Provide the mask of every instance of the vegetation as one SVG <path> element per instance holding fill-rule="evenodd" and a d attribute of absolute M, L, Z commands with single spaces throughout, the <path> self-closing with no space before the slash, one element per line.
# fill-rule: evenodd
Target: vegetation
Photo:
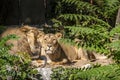
<path fill-rule="evenodd" d="M 110 38 L 111 41 L 112 42 L 107 45 L 108 47 L 109 50 L 110 48 L 111 54 L 112 55 L 114 60 L 118 63 L 120 63 L 120 25 L 117 26 L 110 31 L 110 36 L 111 40 Z"/>
<path fill-rule="evenodd" d="M 26 80 L 24 79 L 29 80 L 27 79 L 32 80 L 35 76 L 36 73 L 37 75 L 37 71 L 32 68 L 30 64 L 31 61 L 30 58 L 26 58 L 30 56 L 26 54 L 24 57 L 24 54 L 26 53 L 17 53 L 19 54 L 15 53 L 18 55 L 11 55 L 9 52 L 10 49 L 13 45 L 12 44 L 7 46 L 5 44 L 6 41 L 11 39 L 15 39 L 15 41 L 18 37 L 15 35 L 10 35 L 8 36 L 7 36 L 1 39 L 0 42 L 0 78 L 3 80 L 4 80 L 12 78 L 12 80 Z"/>
<path fill-rule="evenodd" d="M 70 0 L 58 0 L 60 1 L 56 1 L 55 13 L 53 14 L 56 14 L 52 20 L 54 24 L 54 27 L 59 27 L 63 26 L 64 28 L 64 37 L 62 41 L 66 43 L 74 44 L 89 50 L 98 52 L 99 53 L 107 54 L 111 53 L 111 52 L 110 48 L 107 47 L 109 43 L 110 45 L 111 43 L 111 37 L 115 37 L 110 35 L 114 32 L 113 29 L 116 28 L 115 25 L 115 21 L 117 12 L 120 5 L 119 6 L 120 1 L 118 0 L 110 0 L 112 1 L 106 0 Z M 80 41 L 75 41 L 76 39 Z"/>
<path fill-rule="evenodd" d="M 76 45 L 79 47 L 93 51 L 96 51 L 97 53 L 108 54 L 111 58 L 111 55 L 116 62 L 116 63 L 120 63 L 120 25 L 115 26 L 115 23 L 117 11 L 120 6 L 120 0 L 54 0 L 54 4 L 51 6 L 55 6 L 52 9 L 53 12 L 46 15 L 52 17 L 52 21 L 54 24 L 53 26 L 56 30 L 56 27 L 60 29 L 63 28 L 62 33 L 63 31 L 64 35 L 63 39 L 61 39 L 62 42 L 72 44 L 72 45 Z M 5 46 L 5 42 L 10 39 L 14 39 L 18 38 L 14 35 L 10 35 L 0 40 L 0 78 L 2 79 L 6 79 L 10 76 L 15 80 L 22 80 L 33 79 L 35 75 L 38 72 L 31 67 L 30 62 L 31 61 L 29 58 L 27 59 L 24 57 L 24 53 L 18 53 L 18 56 L 14 55 L 10 55 L 8 51 L 12 46 L 13 45 Z M 89 70 L 84 71 L 79 68 L 61 68 L 63 67 L 53 69 L 53 73 L 51 76 L 52 80 L 119 80 L 120 78 L 120 68 L 118 64 L 114 64 L 112 65 L 104 66 L 100 67 L 96 67 Z M 3 32 L 3 28 L 0 27 L 0 34 L 2 30 Z M 30 57 L 26 55 L 25 55 L 25 56 Z M 51 30 L 53 29 L 48 29 Z M 46 31 L 49 32 L 51 31 Z"/>
<path fill-rule="evenodd" d="M 111 57 L 111 55 L 116 62 L 116 63 L 120 63 L 120 25 L 117 25 L 115 24 L 117 12 L 120 6 L 120 4 L 119 6 L 120 0 L 58 0 L 60 1 L 56 1 L 55 14 L 54 18 L 52 20 L 54 24 L 54 27 L 59 27 L 63 26 L 64 28 L 64 37 L 62 40 L 62 42 L 67 43 L 74 45 L 78 45 L 78 47 L 81 47 L 88 50 L 95 51 L 98 53 L 107 54 Z M 114 64 L 115 65 L 111 65 L 94 68 L 89 70 L 83 71 L 80 69 L 71 68 L 73 69 L 65 68 L 57 68 L 53 69 L 54 74 L 53 72 L 52 76 L 51 74 L 52 80 L 118 80 L 120 79 L 119 74 L 120 69 L 119 66 Z M 75 41 L 77 38 L 77 42 Z"/>
<path fill-rule="evenodd" d="M 120 71 L 120 67 L 117 65 L 107 65 L 109 66 L 105 66 L 93 68 L 89 70 L 84 71 L 78 68 L 63 68 L 61 67 L 53 69 L 53 74 L 51 76 L 52 80 L 119 80 L 120 78 L 120 73 L 119 75 Z"/>

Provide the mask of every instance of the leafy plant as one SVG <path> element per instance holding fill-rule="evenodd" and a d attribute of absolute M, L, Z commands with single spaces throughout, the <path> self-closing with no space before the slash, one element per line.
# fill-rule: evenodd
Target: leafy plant
<path fill-rule="evenodd" d="M 118 63 L 120 63 L 120 25 L 117 26 L 110 31 L 110 39 L 111 43 L 107 44 L 107 45 L 111 52 L 111 56 L 113 56 L 113 59 Z"/>
<path fill-rule="evenodd" d="M 110 43 L 110 36 L 109 31 L 110 31 L 114 28 L 115 24 L 115 22 L 117 11 L 120 5 L 119 6 L 120 1 L 118 0 L 111 0 L 113 1 L 105 0 L 95 0 L 91 3 L 90 1 L 86 0 L 59 0 L 57 1 L 56 2 L 55 12 L 56 16 L 52 20 L 54 24 L 53 26 L 56 27 L 61 26 L 59 27 L 64 26 L 64 37 L 62 41 L 66 43 L 66 42 L 70 44 L 76 44 L 75 42 L 75 39 L 77 39 L 80 41 L 76 43 L 79 47 L 82 47 L 89 50 L 98 52 L 100 53 L 104 53 L 109 54 L 110 52 L 110 51 L 107 47 L 106 49 L 106 44 Z"/>
<path fill-rule="evenodd" d="M 120 78 L 120 73 L 119 75 L 120 71 L 120 67 L 119 66 L 114 64 L 115 65 L 111 65 L 99 67 L 94 68 L 84 71 L 78 68 L 61 68 L 63 67 L 55 68 L 53 70 L 53 74 L 51 75 L 51 79 L 54 80 L 119 80 Z"/>
<path fill-rule="evenodd" d="M 4 80 L 10 78 L 12 78 L 12 80 L 23 80 L 27 79 L 31 80 L 34 79 L 35 74 L 37 74 L 37 71 L 31 67 L 31 63 L 30 65 L 31 60 L 25 57 L 27 56 L 28 56 L 30 55 L 25 54 L 26 56 L 24 56 L 24 52 L 23 54 L 22 52 L 17 54 L 18 53 L 14 53 L 17 55 L 13 55 L 9 53 L 10 48 L 15 45 L 10 45 L 6 46 L 5 44 L 7 40 L 13 39 L 17 40 L 15 39 L 19 38 L 15 35 L 9 35 L 5 37 L 0 40 L 0 78 Z"/>
<path fill-rule="evenodd" d="M 78 68 L 65 68 L 59 67 L 57 68 L 53 68 L 52 72 L 53 70 L 53 73 L 51 75 L 51 79 L 54 80 L 68 80 L 70 76 L 70 75 L 75 74 L 80 71 L 82 70 Z"/>

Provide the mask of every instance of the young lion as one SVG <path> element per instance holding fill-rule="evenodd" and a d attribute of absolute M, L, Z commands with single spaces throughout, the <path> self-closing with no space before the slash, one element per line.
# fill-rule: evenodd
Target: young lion
<path fill-rule="evenodd" d="M 41 44 L 38 42 L 41 42 L 36 39 L 39 38 L 44 34 L 44 33 L 38 29 L 34 27 L 26 26 L 22 26 L 24 27 L 12 27 L 7 29 L 1 36 L 4 37 L 11 34 L 14 34 L 20 38 L 16 40 L 8 40 L 6 43 L 6 45 L 14 44 L 13 45 L 10 50 L 9 52 L 12 54 L 15 54 L 21 52 L 28 53 L 31 57 L 32 59 L 36 59 L 40 58 L 41 54 Z"/>
<path fill-rule="evenodd" d="M 53 35 L 55 34 L 45 34 L 43 37 L 43 39 L 41 39 L 41 43 L 43 48 L 42 47 L 42 51 L 41 55 L 43 55 L 47 57 L 47 62 L 51 64 L 63 64 L 69 62 L 69 60 L 63 50 L 60 46 L 60 43 L 59 45 L 58 41 L 61 37 L 61 34 L 57 33 L 58 34 Z"/>
<path fill-rule="evenodd" d="M 73 62 L 74 60 L 81 59 L 90 60 L 95 59 L 95 57 L 92 53 L 86 54 L 88 53 L 84 53 L 84 52 L 80 47 L 79 49 L 73 46 L 68 45 L 61 43 L 58 42 L 58 41 L 62 36 L 62 34 L 60 33 L 53 34 L 49 33 L 50 34 L 45 34 L 43 37 L 41 44 L 42 44 L 43 50 L 41 54 L 42 55 L 43 55 L 47 56 L 48 62 L 48 63 L 51 62 L 50 65 L 51 63 L 58 64 L 64 64 L 69 62 Z"/>

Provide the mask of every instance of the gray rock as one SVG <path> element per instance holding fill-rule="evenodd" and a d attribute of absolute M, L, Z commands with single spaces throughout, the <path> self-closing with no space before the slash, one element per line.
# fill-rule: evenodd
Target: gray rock
<path fill-rule="evenodd" d="M 52 69 L 50 68 L 37 68 L 38 72 L 42 75 L 43 80 L 51 80 L 50 76 L 52 73 Z"/>

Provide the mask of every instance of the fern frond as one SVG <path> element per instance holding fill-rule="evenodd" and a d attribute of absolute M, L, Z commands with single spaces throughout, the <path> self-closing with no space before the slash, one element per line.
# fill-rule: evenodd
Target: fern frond
<path fill-rule="evenodd" d="M 103 2 L 104 8 L 105 6 L 108 7 L 110 9 L 115 7 L 118 6 L 120 2 L 118 1 L 120 0 L 104 0 L 104 4 Z"/>
<path fill-rule="evenodd" d="M 62 4 L 63 3 L 74 5 L 76 6 L 76 9 L 79 13 L 82 9 L 84 13 L 84 10 L 87 10 L 85 12 L 89 13 L 88 12 L 90 13 L 91 11 L 92 13 L 96 11 L 101 12 L 97 10 L 100 10 L 98 7 L 87 2 L 82 1 L 78 0 L 62 0 Z"/>
<path fill-rule="evenodd" d="M 20 53 L 18 57 L 18 55 L 15 55 L 18 53 L 10 54 L 9 52 L 10 48 L 9 47 L 4 45 L 6 42 L 7 41 L 11 39 L 15 39 L 19 38 L 15 35 L 8 35 L 8 36 L 1 38 L 0 43 L 0 78 L 1 80 L 5 80 L 10 79 L 7 77 L 11 76 L 13 80 L 16 79 L 16 80 L 20 80 L 31 79 L 32 76 L 33 78 L 33 74 L 37 74 L 36 70 L 32 69 L 34 68 L 30 66 L 31 64 L 30 65 L 31 60 L 25 57 L 28 57 L 23 55 L 25 54 L 21 53 L 21 56 Z M 22 60 L 19 58 L 24 57 L 24 61 L 20 61 Z"/>
<path fill-rule="evenodd" d="M 61 18 L 65 20 L 65 21 L 70 20 L 74 21 L 81 20 L 82 21 L 83 20 L 90 21 L 88 22 L 93 21 L 94 24 L 98 23 L 99 24 L 103 25 L 105 28 L 105 26 L 109 28 L 110 26 L 108 23 L 100 19 L 96 18 L 92 16 L 83 15 L 79 14 L 62 14 L 57 18 Z"/>
<path fill-rule="evenodd" d="M 61 21 L 56 19 L 52 19 L 52 22 L 55 24 L 53 26 L 57 27 L 62 25 L 62 22 Z"/>
<path fill-rule="evenodd" d="M 113 35 L 118 34 L 120 37 L 120 25 L 118 25 L 110 31 L 110 36 L 115 36 Z"/>
<path fill-rule="evenodd" d="M 51 79 L 54 80 L 115 80 L 120 79 L 120 67 L 119 66 L 114 64 L 115 65 L 100 66 L 102 67 L 93 68 L 89 70 L 84 71 L 78 68 L 63 68 L 61 67 L 57 68 L 53 68 L 53 74 L 51 74 Z"/>
<path fill-rule="evenodd" d="M 109 10 L 106 10 L 104 13 L 104 15 L 108 17 L 109 19 L 113 14 L 114 16 L 117 12 L 119 8 L 119 6 L 117 6 Z"/>
<path fill-rule="evenodd" d="M 65 28 L 68 28 L 69 30 L 74 33 L 79 33 L 81 35 L 82 33 L 83 35 L 86 34 L 86 35 L 90 35 L 90 34 L 99 34 L 99 37 L 100 35 L 102 36 L 103 35 L 105 36 L 106 35 L 106 37 L 109 37 L 109 36 L 107 36 L 108 34 L 107 30 L 105 30 L 104 28 L 99 30 L 98 29 L 96 30 L 88 27 L 80 27 L 80 26 L 65 26 Z M 105 33 L 102 32 L 105 31 Z M 104 30 L 103 29 L 104 29 Z M 71 33 L 72 34 L 72 33 Z"/>
<path fill-rule="evenodd" d="M 77 44 L 79 47 L 83 47 L 83 48 L 91 51 L 95 51 L 101 53 L 109 53 L 109 50 L 104 47 L 106 47 L 105 44 L 109 42 L 109 32 L 103 28 L 104 29 L 94 29 L 86 27 L 82 27 L 78 26 L 80 27 L 76 26 L 65 26 L 65 30 L 67 30 L 67 32 L 65 35 L 63 40 L 61 40 L 65 43 L 71 44 L 73 45 Z M 75 43 L 75 40 L 76 38 L 80 40 L 80 42 Z M 67 34 L 67 37 L 66 35 Z"/>

